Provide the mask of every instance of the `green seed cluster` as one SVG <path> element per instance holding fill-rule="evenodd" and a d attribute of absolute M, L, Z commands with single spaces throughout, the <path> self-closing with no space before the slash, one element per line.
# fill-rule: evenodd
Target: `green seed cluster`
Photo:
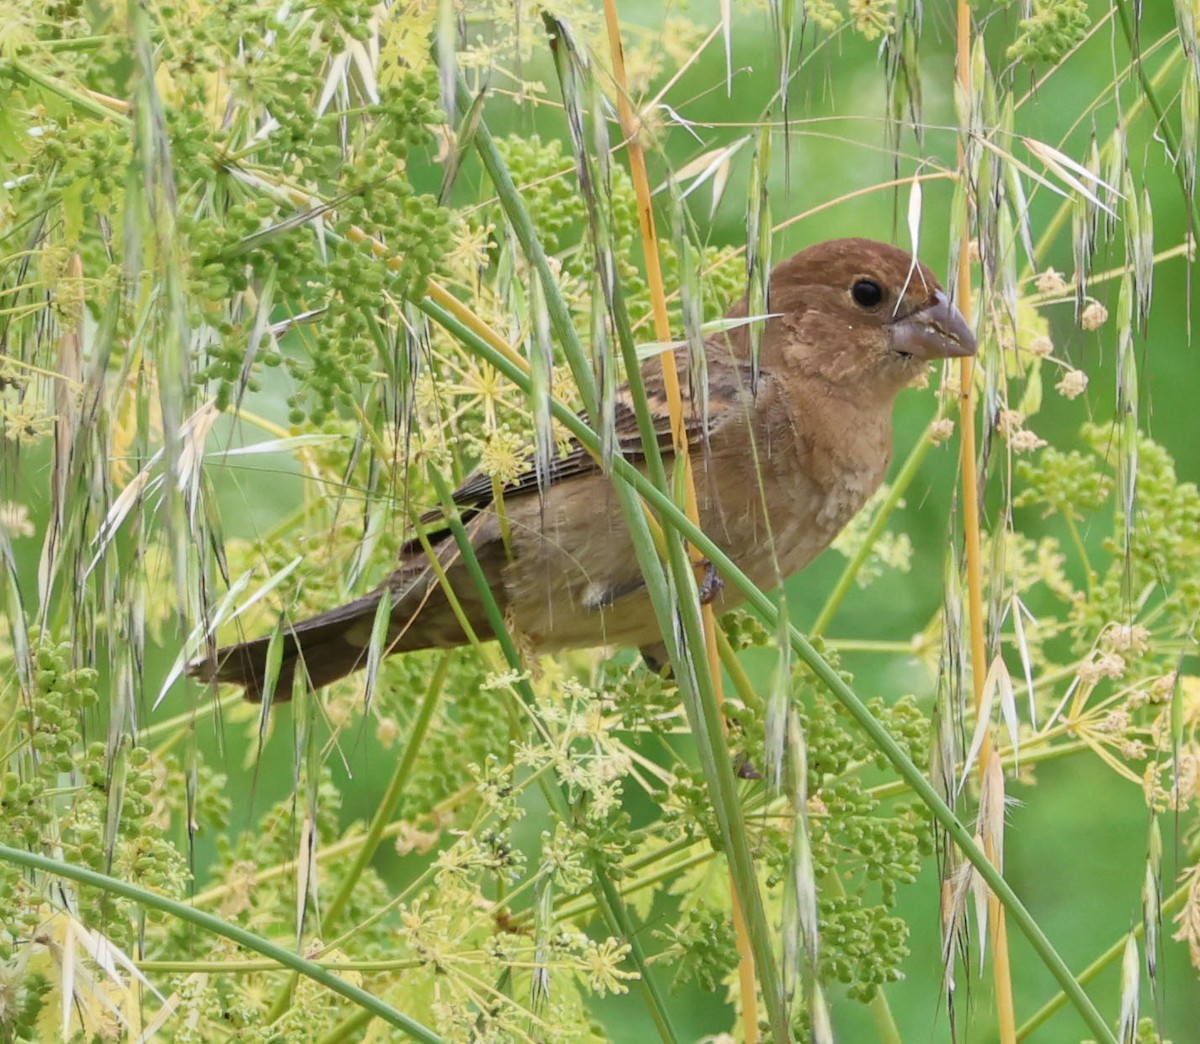
<path fill-rule="evenodd" d="M 1017 473 L 1023 487 L 1013 501 L 1015 507 L 1043 506 L 1045 515 L 1058 514 L 1077 519 L 1083 514 L 1097 511 L 1110 496 L 1113 485 L 1112 479 L 1097 468 L 1095 458 L 1074 450 L 1065 452 L 1047 446 L 1035 460 L 1022 459 L 1018 462 Z"/>
<path fill-rule="evenodd" d="M 1086 0 L 1034 0 L 1033 11 L 1029 17 L 1021 19 L 1018 25 L 1018 37 L 1006 52 L 1010 61 L 1056 63 L 1086 36 L 1091 23 L 1088 13 Z"/>
<path fill-rule="evenodd" d="M 62 825 L 64 848 L 70 852 L 72 860 L 102 872 L 107 872 L 152 891 L 180 899 L 185 894 L 190 875 L 186 860 L 173 839 L 153 824 L 156 809 L 166 797 L 164 767 L 147 748 L 134 747 L 118 754 L 124 765 L 115 772 L 103 743 L 90 743 L 82 759 L 81 773 L 87 785 L 77 791 Z M 103 923 L 107 934 L 123 945 L 134 942 L 139 909 L 127 900 L 119 899 L 104 891 L 81 889 L 81 911 L 87 923 Z M 119 803 L 120 812 L 114 838 L 107 837 L 109 810 L 114 802 Z"/>
<path fill-rule="evenodd" d="M 1123 452 L 1107 425 L 1086 424 L 1080 432 L 1091 454 L 1045 448 L 1036 460 L 1021 462 L 1019 476 L 1028 485 L 1015 502 L 1022 506 L 1041 506 L 1047 511 L 1075 521 L 1108 505 L 1115 515 L 1114 535 L 1105 541 L 1107 569 L 1090 581 L 1088 597 L 1073 597 L 1072 589 L 1062 576 L 1045 577 L 1057 596 L 1070 602 L 1067 610 L 1074 654 L 1083 655 L 1103 628 L 1127 617 L 1129 590 L 1168 584 L 1169 596 L 1162 602 L 1160 625 L 1166 633 L 1183 633 L 1200 612 L 1200 493 L 1194 483 L 1180 482 L 1169 454 L 1153 440 L 1139 434 L 1136 445 L 1135 523 L 1126 548 L 1123 523 L 1124 505 L 1117 491 Z M 1158 660 L 1146 658 L 1145 670 L 1158 670 Z"/>
<path fill-rule="evenodd" d="M 766 646 L 771 640 L 771 634 L 759 619 L 744 609 L 739 609 L 721 616 L 721 627 L 735 650 L 740 651 L 749 648 Z"/>
<path fill-rule="evenodd" d="M 819 888 L 822 972 L 846 986 L 855 998 L 868 1001 L 880 985 L 898 979 L 907 953 L 907 927 L 892 915 L 899 886 L 915 882 L 923 858 L 933 849 L 928 818 L 918 806 L 899 805 L 885 812 L 864 781 L 864 772 L 884 762 L 858 735 L 844 710 L 815 685 L 806 667 L 794 670 L 794 707 L 800 718 L 807 751 L 808 826 L 817 881 L 838 877 L 847 894 Z M 917 765 L 928 762 L 928 724 L 913 698 L 905 697 L 888 706 L 878 699 L 869 701 L 869 708 Z M 762 854 L 775 888 L 792 872 L 793 846 L 790 827 L 766 827 Z"/>
<path fill-rule="evenodd" d="M 641 669 L 632 672 L 624 671 L 603 688 L 621 715 L 622 729 L 630 732 L 630 742 L 636 744 L 645 738 L 665 735 L 673 726 L 673 712 L 679 709 L 680 696 L 675 683 L 650 670 L 643 664 Z"/>
<path fill-rule="evenodd" d="M 1143 1017 L 1138 1023 L 1135 1040 L 1135 1044 L 1172 1044 L 1172 1042 L 1160 1035 L 1156 1026 L 1156 1020 L 1152 1017 Z"/>
<path fill-rule="evenodd" d="M 565 248 L 579 245 L 582 229 L 586 226 L 587 206 L 579 191 L 573 171 L 573 161 L 564 153 L 561 140 L 553 139 L 544 142 L 537 134 L 526 137 L 510 136 L 496 140 L 497 147 L 513 178 L 540 240 L 548 255 L 559 255 Z M 485 211 L 487 221 L 495 227 L 503 220 L 498 205 Z M 566 264 L 577 266 L 574 275 L 582 274 L 587 258 L 582 258 Z"/>
<path fill-rule="evenodd" d="M 440 710 L 443 719 L 432 726 L 421 746 L 421 755 L 406 793 L 406 806 L 411 817 L 427 811 L 459 789 L 471 776 L 471 765 L 506 764 L 511 760 L 509 729 L 496 727 L 499 721 L 505 720 L 501 694 L 481 689 L 484 678 L 475 657 L 468 653 L 456 658 L 447 678 Z M 392 675 L 391 660 L 388 665 L 388 689 L 398 695 L 411 691 L 414 698 L 422 691 L 392 683 L 391 678 L 402 678 L 403 674 Z M 416 654 L 425 661 L 426 676 L 433 654 Z M 409 661 L 418 657 L 408 656 L 398 660 Z"/>
<path fill-rule="evenodd" d="M 738 953 L 732 921 L 727 910 L 701 901 L 695 906 L 681 911 L 676 922 L 657 935 L 667 944 L 675 971 L 671 986 L 676 993 L 693 983 L 706 993 L 715 993 L 738 965 Z"/>
<path fill-rule="evenodd" d="M 39 1023 L 46 1005 L 54 1003 L 56 986 L 41 972 L 34 972 L 21 975 L 18 970 L 0 964 L 0 1039 L 7 1041 L 31 1041 L 39 1039 Z"/>
<path fill-rule="evenodd" d="M 72 753 L 81 740 L 80 714 L 98 704 L 96 685 L 98 676 L 94 669 L 73 667 L 74 647 L 69 643 L 47 643 L 39 643 L 35 659 L 35 687 L 32 701 L 19 709 L 17 717 L 20 728 L 33 752 L 38 776 L 48 782 L 59 773 L 69 772 L 73 768 Z"/>
<path fill-rule="evenodd" d="M 182 896 L 188 875 L 184 857 L 164 832 L 150 828 L 157 804 L 162 800 L 162 768 L 145 748 L 136 747 L 118 752 L 116 767 L 102 742 L 83 743 L 83 717 L 98 703 L 96 670 L 73 666 L 74 645 L 36 639 L 33 698 L 17 707 L 15 736 L 20 744 L 0 788 L 0 834 L 7 843 L 37 851 L 52 845 L 60 848 L 71 861 L 104 872 L 111 871 L 126 880 L 174 896 Z M 104 892 L 80 888 L 78 909 L 86 924 L 104 924 L 106 933 L 121 945 L 132 940 L 136 923 L 131 905 Z M 3 922 L 30 930 L 41 915 L 38 896 L 16 894 L 16 901 L 5 903 Z M 120 812 L 111 835 L 109 808 L 118 801 Z"/>
<path fill-rule="evenodd" d="M 673 830 L 692 837 L 704 834 L 715 851 L 723 851 L 723 844 L 718 823 L 708 793 L 706 783 L 700 770 L 679 766 L 665 798 L 662 802 L 662 822 Z"/>
<path fill-rule="evenodd" d="M 310 7 L 321 25 L 320 40 L 337 52 L 346 47 L 345 37 L 360 41 L 366 41 L 371 33 L 369 23 L 376 5 L 369 0 L 311 0 Z"/>
<path fill-rule="evenodd" d="M 902 978 L 901 966 L 908 954 L 906 925 L 901 919 L 886 914 L 882 907 L 865 906 L 858 896 L 822 896 L 819 902 L 820 942 L 820 961 L 822 978 L 843 984 L 851 998 L 867 1003 L 873 998 L 880 987 Z"/>
<path fill-rule="evenodd" d="M 35 638 L 33 698 L 20 702 L 15 712 L 16 728 L 12 738 L 20 745 L 19 754 L 12 759 L 0 790 L 0 835 L 10 844 L 35 850 L 55 841 L 58 819 L 57 803 L 47 792 L 59 786 L 61 777 L 74 772 L 75 755 L 81 743 L 80 713 L 98 703 L 96 688 L 97 674 L 93 669 L 72 667 L 73 647 L 67 643 L 40 642 Z M 13 913 L 19 921 L 22 912 L 19 906 Z"/>
<path fill-rule="evenodd" d="M 385 301 L 419 295 L 449 245 L 448 215 L 431 196 L 415 193 L 406 173 L 409 154 L 430 144 L 429 125 L 438 123 L 436 69 L 404 70 L 377 85 L 378 99 L 354 107 L 352 116 L 314 112 L 330 55 L 342 51 L 350 40 L 368 38 L 373 5 L 357 0 L 322 1 L 311 11 L 322 46 L 313 46 L 312 30 L 281 23 L 255 5 L 217 4 L 199 19 L 191 9 L 168 7 L 163 46 L 179 89 L 178 104 L 166 108 L 165 117 L 177 183 L 193 185 L 192 205 L 180 208 L 179 222 L 189 264 L 189 297 L 197 320 L 216 331 L 197 365 L 199 376 L 212 384 L 220 406 L 226 406 L 243 383 L 246 357 L 255 350 L 246 388 L 259 391 L 257 369 L 285 362 L 298 387 L 289 399 L 291 421 L 322 423 L 339 405 L 362 400 L 361 388 L 372 380 L 379 346 L 370 333 L 370 316 L 379 314 Z M 273 345 L 248 343 L 258 317 L 236 304 L 241 292 L 260 289 L 271 279 L 275 305 L 290 311 L 326 309 L 305 352 L 280 354 Z M 317 236 L 318 222 L 293 225 L 299 204 L 268 187 L 248 186 L 237 170 L 260 171 L 272 185 L 285 172 L 287 182 L 334 204 L 318 221 L 328 232 Z M 220 64 L 238 108 L 235 118 L 215 126 L 210 121 L 210 74 Z M 387 254 L 377 257 L 364 236 L 385 244 Z M 261 122 L 271 120 L 269 132 L 258 133 Z"/>

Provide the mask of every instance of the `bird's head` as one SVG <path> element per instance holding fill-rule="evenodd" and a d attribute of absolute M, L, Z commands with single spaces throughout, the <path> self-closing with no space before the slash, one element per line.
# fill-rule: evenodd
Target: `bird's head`
<path fill-rule="evenodd" d="M 975 336 L 929 269 L 900 248 L 865 239 L 839 239 L 812 246 L 774 267 L 770 281 L 768 309 L 778 317 L 767 322 L 763 344 L 764 367 L 775 365 L 799 372 L 826 385 L 830 393 L 879 396 L 889 400 L 932 360 L 974 355 L 976 348 Z"/>

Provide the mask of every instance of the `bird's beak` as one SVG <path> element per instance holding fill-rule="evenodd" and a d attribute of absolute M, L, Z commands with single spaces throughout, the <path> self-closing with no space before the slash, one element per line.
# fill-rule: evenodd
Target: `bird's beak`
<path fill-rule="evenodd" d="M 916 311 L 895 320 L 888 326 L 891 351 L 925 361 L 970 356 L 976 354 L 976 339 L 962 315 L 943 291 L 938 290 L 929 304 Z"/>

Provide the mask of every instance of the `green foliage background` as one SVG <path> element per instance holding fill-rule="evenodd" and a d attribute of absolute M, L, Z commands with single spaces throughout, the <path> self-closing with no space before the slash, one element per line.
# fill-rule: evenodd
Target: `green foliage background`
<path fill-rule="evenodd" d="M 341 119 L 313 116 L 322 75 L 373 33 L 371 4 L 298 4 L 312 32 L 279 33 L 255 5 L 17 5 L 0 31 L 0 96 L 3 463 L 8 599 L 2 638 L 3 843 L 39 852 L 61 833 L 60 857 L 180 898 L 224 889 L 213 910 L 294 947 L 297 857 L 310 819 L 322 846 L 376 814 L 429 686 L 447 694 L 404 779 L 402 850 L 383 845 L 331 923 L 338 873 L 321 880 L 321 934 L 310 903 L 303 950 L 359 925 L 334 954 L 364 961 L 408 955 L 412 967 L 364 973 L 367 987 L 450 1038 L 538 1032 L 525 1014 L 491 1024 L 461 997 L 439 1009 L 440 948 L 477 950 L 489 971 L 535 943 L 555 951 L 545 1034 L 644 1040 L 655 1031 L 644 997 L 605 948 L 612 931 L 593 915 L 578 921 L 592 936 L 547 941 L 543 902 L 570 911 L 593 859 L 620 880 L 660 843 L 706 854 L 717 832 L 674 693 L 624 654 L 561 656 L 533 681 L 556 740 L 530 753 L 515 680 L 494 651 L 389 660 L 368 714 L 353 684 L 258 721 L 255 711 L 180 682 L 154 702 L 191 629 L 224 595 L 220 574 L 256 570 L 240 598 L 303 555 L 278 590 L 221 636 L 268 631 L 281 607 L 298 616 L 361 590 L 385 571 L 414 508 L 435 502 L 423 469 L 429 460 L 458 479 L 479 459 L 498 477 L 528 461 L 537 409 L 441 332 L 428 333 L 439 361 L 409 388 L 404 328 L 421 329 L 413 301 L 434 277 L 522 347 L 539 303 L 519 288 L 524 267 L 487 178 L 469 147 L 440 207 L 448 154 L 427 128 L 440 124 L 438 70 L 427 49 L 438 6 L 393 7 L 376 64 L 378 100 L 363 103 L 351 69 L 333 105 Z M 1048 447 L 1021 454 L 997 435 L 986 514 L 1016 504 L 1007 575 L 1025 576 L 1032 616 L 1061 623 L 1034 639 L 1051 679 L 1038 689 L 1043 721 L 1111 623 L 1148 621 L 1151 646 L 1127 678 L 1148 693 L 1170 663 L 1197 674 L 1185 632 L 1198 610 L 1200 450 L 1192 402 L 1200 382 L 1192 266 L 1177 255 L 1155 265 L 1153 303 L 1135 348 L 1141 449 L 1136 541 L 1125 558 L 1116 495 L 1130 445 L 1117 410 L 1119 279 L 1089 287 L 1111 317 L 1098 331 L 1078 324 L 1072 291 L 1025 322 L 1016 340 L 1049 333 L 1056 359 L 1088 374 L 1086 395 L 1067 399 L 1048 363 L 1007 368 L 1009 400 Z M 951 1039 L 941 975 L 937 872 L 925 816 L 908 800 L 857 810 L 861 790 L 894 780 L 799 667 L 788 695 L 806 728 L 811 779 L 852 777 L 828 826 L 817 816 L 813 842 L 870 900 L 840 900 L 824 881 L 826 979 L 839 1040 L 875 1039 L 879 1014 L 848 999 L 903 970 L 885 993 L 901 1039 Z M 879 38 L 910 24 L 916 4 L 812 3 L 788 106 L 788 141 L 776 130 L 768 188 L 776 222 L 913 171 L 954 170 L 953 21 L 947 5 L 926 3 L 920 43 L 922 137 L 886 121 L 894 101 Z M 1067 742 L 1011 780 L 1005 874 L 1075 971 L 1141 921 L 1150 814 L 1140 788 Z M 931 450 L 875 548 L 869 587 L 853 588 L 826 631 L 825 647 L 925 768 L 933 706 L 958 464 L 955 438 Z M 753 153 L 764 113 L 776 120 L 778 13 L 753 7 L 735 14 L 729 92 L 719 37 L 671 85 L 648 136 L 653 178 L 744 137 L 714 211 L 705 185 L 688 198 L 699 257 L 716 268 L 700 290 L 706 319 L 741 292 Z M 585 335 L 592 290 L 584 203 L 575 179 L 560 97 L 537 11 L 527 11 L 520 65 L 508 50 L 514 10 L 502 3 L 464 9 L 466 82 L 491 87 L 484 112 Z M 1109 83 L 1129 60 L 1117 3 L 974 4 L 989 66 L 1019 98 L 1018 131 L 1087 163 L 1093 126 L 1103 146 L 1115 118 Z M 360 1039 L 353 1013 L 304 980 L 287 1009 L 281 972 L 222 974 L 221 963 L 252 956 L 154 915 L 146 960 L 149 981 L 246 1039 Z M 630 899 L 639 941 L 657 962 L 678 1036 L 691 1040 L 736 1026 L 725 985 L 735 963 L 725 874 L 710 860 Z M 62 969 L 29 941 L 61 932 L 39 880 L 4 866 L 3 1039 L 54 1039 Z M 63 337 L 83 318 L 90 345 L 108 344 L 110 399 L 61 498 L 54 491 L 55 383 Z M 720 18 L 718 4 L 622 10 L 635 93 L 659 88 Z M 150 486 L 110 542 L 100 524 L 134 476 L 208 394 L 215 398 L 208 461 L 194 487 Z M 1132 188 L 1152 199 L 1155 249 L 1181 245 L 1195 211 L 1144 107 L 1123 141 Z M 774 235 L 775 258 L 835 235 L 908 241 L 909 185 L 822 208 Z M 1151 77 L 1173 60 L 1159 88 L 1173 133 L 1189 142 L 1176 26 L 1182 4 L 1144 4 L 1138 31 Z M 1168 941 L 1144 1007 L 1167 1039 L 1188 1040 L 1200 1004 L 1185 945 Z M 635 322 L 649 311 L 630 183 L 615 156 L 613 241 Z M 923 182 L 920 256 L 947 272 L 960 203 L 949 179 Z M 770 820 L 762 785 L 744 785 L 754 851 L 774 884 L 792 871 L 792 832 Z M 134 906 L 83 888 L 72 913 L 132 954 L 145 927 Z M 853 543 L 790 581 L 786 608 L 803 630 L 820 617 Z M 1163 892 L 1195 859 L 1189 799 L 1177 814 L 1160 799 Z M 991 1034 L 990 977 L 977 975 L 978 937 L 959 975 L 958 1014 L 975 1040 Z M 769 695 L 779 658 L 769 638 L 743 619 L 730 624 L 753 690 Z M 1019 1018 L 1054 994 L 1052 977 L 1010 928 Z M 898 462 L 925 435 L 935 393 L 904 394 L 895 423 Z M 39 554 L 60 504 L 65 536 L 52 603 L 38 606 Z M 733 709 L 735 756 L 763 757 L 764 709 Z M 254 59 L 230 62 L 230 113 L 212 114 L 214 58 L 239 42 Z M 464 913 L 473 887 L 493 900 L 516 885 L 515 925 Z M 1065 599 L 1032 547 L 1047 537 L 1069 550 L 1062 577 L 1088 597 Z M 324 311 L 260 347 L 248 382 L 246 345 L 266 324 L 311 309 Z M 670 285 L 686 278 L 665 192 L 657 215 Z M 1062 198 L 1027 180 L 1034 239 L 1053 226 Z M 1159 707 L 1140 701 L 1111 741 L 1148 743 Z M 1038 269 L 1075 270 L 1069 221 L 1038 255 Z M 1114 1024 L 1122 988 L 1117 960 L 1088 989 Z M 530 779 L 557 772 L 578 820 L 565 823 Z M 561 13 L 603 55 L 601 12 L 585 3 Z M 672 775 L 661 787 L 621 784 L 635 772 L 622 743 Z M 295 217 L 304 190 L 332 203 L 322 238 Z M 265 143 L 248 141 L 239 114 L 263 105 L 280 123 Z M 369 919 L 438 869 L 447 875 L 425 901 Z M 1188 757 L 1199 689 L 1185 688 L 1175 735 Z M 1033 1039 L 1076 1040 L 1088 1031 L 1068 1009 Z M 1126 261 L 1119 225 L 1092 262 L 1097 273 Z M 168 1039 L 208 1039 L 220 1024 L 175 1018 Z M 211 336 L 184 356 L 182 332 L 207 319 Z M 239 460 L 222 449 L 301 438 Z M 422 426 L 398 433 L 407 388 Z M 578 404 L 559 354 L 554 393 Z M 144 632 L 118 605 L 136 594 L 144 608 Z M 83 89 L 134 103 L 129 120 Z M 499 989 L 527 999 L 527 966 Z M 1044 80 L 1064 51 L 1094 25 L 1101 27 Z M 1120 87 L 1123 111 L 1142 96 L 1132 77 Z M 251 888 L 254 866 L 288 868 Z M 34 635 L 28 671 L 18 617 Z M 1156 592 L 1134 613 L 1128 591 Z M 571 753 L 595 772 L 570 776 Z M 617 743 L 588 718 L 602 711 Z M 362 236 L 388 244 L 382 263 Z M 1078 548 L 1099 571 L 1089 584 Z"/>

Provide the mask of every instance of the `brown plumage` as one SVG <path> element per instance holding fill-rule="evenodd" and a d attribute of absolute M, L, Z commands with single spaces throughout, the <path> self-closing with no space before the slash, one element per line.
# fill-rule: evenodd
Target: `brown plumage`
<path fill-rule="evenodd" d="M 768 589 L 807 564 L 830 543 L 883 480 L 891 455 L 891 409 L 896 396 L 930 360 L 974 353 L 974 337 L 929 270 L 899 248 L 863 239 L 842 239 L 808 248 L 776 266 L 769 282 L 769 318 L 763 326 L 758 383 L 752 392 L 747 327 L 707 338 L 708 431 L 701 431 L 701 411 L 688 399 L 685 406 L 702 527 L 756 584 Z M 487 581 L 513 625 L 540 650 L 607 644 L 658 647 L 661 637 L 610 481 L 580 446 L 553 464 L 549 483 L 540 496 L 535 474 L 526 474 L 503 490 L 512 558 L 503 546 L 490 480 L 473 475 L 455 494 Z M 383 588 L 392 589 L 388 652 L 460 645 L 467 640 L 418 540 L 404 546 L 398 568 L 375 593 L 288 627 L 277 695 L 288 699 L 297 663 L 303 662 L 312 685 L 318 688 L 363 666 Z M 248 698 L 260 699 L 269 638 L 222 648 L 190 669 L 199 678 L 244 685 Z M 492 637 L 481 598 L 447 529 L 427 536 L 476 635 Z M 642 367 L 647 394 L 665 452 L 670 452 L 669 422 L 660 365 L 653 359 Z M 626 388 L 618 392 L 617 431 L 624 454 L 640 461 L 641 447 Z M 725 588 L 714 593 L 718 611 L 737 605 L 737 594 Z M 675 353 L 686 394 L 686 352 Z M 747 315 L 744 299 L 729 310 L 730 318 Z"/>

